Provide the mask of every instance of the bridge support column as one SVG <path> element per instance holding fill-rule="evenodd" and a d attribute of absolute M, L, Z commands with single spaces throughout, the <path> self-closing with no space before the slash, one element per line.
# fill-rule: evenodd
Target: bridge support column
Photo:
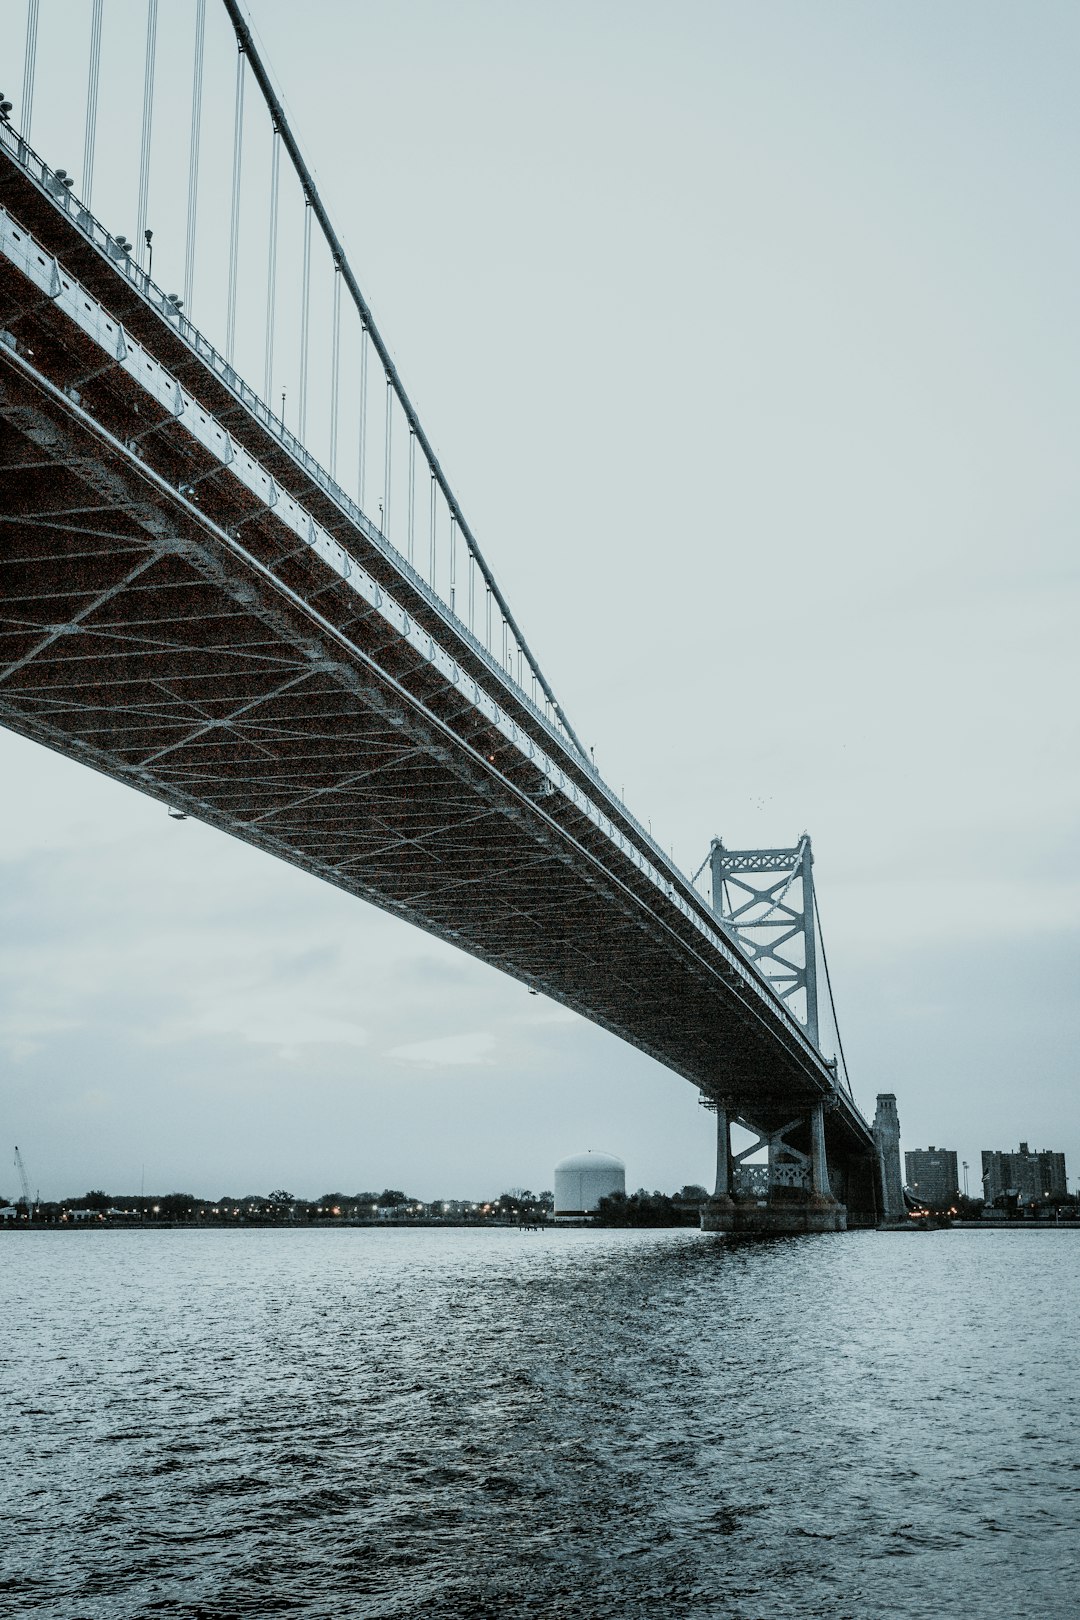
<path fill-rule="evenodd" d="M 701 1222 L 703 1229 L 717 1231 L 734 1230 L 736 1207 L 732 1195 L 732 1171 L 730 1137 L 730 1118 L 726 1101 L 718 1100 L 715 1106 L 717 1125 L 716 1179 L 713 1194 L 702 1213 Z"/>
<path fill-rule="evenodd" d="M 811 1113 L 811 1154 L 813 1191 L 815 1195 L 824 1198 L 831 1198 L 824 1132 L 824 1108 L 821 1102 L 814 1104 Z"/>
<path fill-rule="evenodd" d="M 728 1105 L 716 1102 L 717 1120 L 717 1174 L 715 1190 L 702 1212 L 701 1223 L 704 1230 L 766 1235 L 788 1233 L 841 1231 L 847 1229 L 847 1208 L 832 1194 L 826 1152 L 824 1102 L 817 1102 L 779 1129 L 758 1133 L 758 1141 L 742 1151 L 733 1165 L 729 1136 L 731 1114 Z M 741 1161 L 768 1145 L 768 1165 L 743 1165 Z M 754 1130 L 747 1120 L 739 1119 L 740 1124 Z"/>
<path fill-rule="evenodd" d="M 812 1178 L 808 1230 L 846 1230 L 846 1210 L 832 1194 L 829 1178 L 824 1127 L 825 1105 L 820 1101 L 812 1105 L 810 1120 Z"/>

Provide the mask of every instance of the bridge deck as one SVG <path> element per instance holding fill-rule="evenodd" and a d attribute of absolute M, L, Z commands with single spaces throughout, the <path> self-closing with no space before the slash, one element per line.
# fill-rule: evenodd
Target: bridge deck
<path fill-rule="evenodd" d="M 237 398 L 235 387 L 187 343 L 9 155 L 2 156 L 0 194 L 9 209 L 0 278 L 0 719 L 7 725 L 300 866 L 460 946 L 608 1028 L 768 1129 L 810 1097 L 830 1097 L 830 1139 L 850 1151 L 872 1152 L 870 1133 L 792 1017 L 723 936 L 710 912 L 587 769 L 363 520 L 358 522 Z"/>

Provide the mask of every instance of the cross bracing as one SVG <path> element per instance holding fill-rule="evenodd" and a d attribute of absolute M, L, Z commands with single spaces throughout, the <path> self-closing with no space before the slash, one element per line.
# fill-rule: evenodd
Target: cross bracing
<path fill-rule="evenodd" d="M 17 132 L 0 112 L 0 141 L 39 182 L 44 193 L 104 258 L 168 317 L 171 327 L 239 398 L 242 423 L 251 415 L 339 501 L 344 501 L 400 564 L 406 555 L 414 583 L 442 606 L 465 613 L 478 655 L 511 681 L 588 765 L 588 757 L 531 649 L 468 521 L 374 320 L 240 8 L 225 0 L 221 10 L 230 38 L 217 46 L 237 51 L 233 185 L 228 244 L 207 242 L 205 230 L 197 233 L 201 84 L 207 41 L 196 21 L 184 298 L 165 294 L 151 279 L 153 231 L 145 233 L 151 163 L 155 66 L 160 50 L 155 7 L 148 14 L 141 128 L 132 132 L 140 151 L 137 242 L 110 233 L 88 210 L 93 165 L 93 127 L 100 87 L 100 7 L 95 12 L 87 104 L 87 145 L 81 198 L 65 169 L 50 170 L 30 147 L 33 40 L 37 33 L 36 0 L 31 0 L 27 26 L 28 78 Z M 237 366 L 237 257 L 241 207 L 244 83 L 254 78 L 274 154 L 265 332 L 266 362 L 261 399 L 241 378 Z M 311 258 L 313 235 L 322 242 L 334 314 L 328 456 L 321 467 L 310 449 L 319 436 L 306 406 L 318 367 L 309 326 L 319 299 L 320 270 Z M 302 311 L 283 306 L 275 299 L 279 171 L 291 173 L 301 211 L 305 261 Z M 285 427 L 284 393 L 279 416 L 272 412 L 275 329 L 285 315 L 299 316 L 302 342 L 298 436 Z M 207 281 L 216 282 L 227 265 L 228 315 L 223 347 L 217 350 L 181 310 L 190 297 L 197 245 L 213 270 Z M 358 505 L 345 495 L 337 452 L 341 417 L 358 404 L 348 397 L 358 375 L 360 380 Z M 360 336 L 360 365 L 347 366 L 342 318 L 342 286 Z M 54 53 L 48 53 L 44 87 L 63 103 L 73 92 Z M 174 191 L 158 189 L 153 214 L 161 221 L 179 200 Z M 384 409 L 368 396 L 369 358 L 374 394 L 380 370 L 385 380 Z M 428 534 L 419 536 L 419 507 L 430 505 Z M 182 380 L 189 358 L 174 357 L 173 375 Z M 129 104 L 126 83 L 117 113 L 138 110 Z M 236 400 L 218 418 L 230 426 Z M 253 306 L 251 283 L 245 287 L 245 307 Z M 375 475 L 375 461 L 383 463 L 384 482 Z M 101 366 L 77 380 L 92 380 Z"/>
<path fill-rule="evenodd" d="M 741 851 L 729 851 L 718 838 L 710 848 L 714 908 L 750 959 L 763 972 L 782 999 L 795 1009 L 815 1045 L 820 1045 L 816 979 L 812 858 L 809 839 L 805 834 L 796 848 Z"/>
<path fill-rule="evenodd" d="M 625 1038 L 713 1095 L 742 1098 L 741 1112 L 767 1130 L 790 1113 L 793 1097 L 828 1096 L 836 1129 L 864 1149 L 867 1129 L 782 1001 L 723 936 L 714 916 L 599 779 L 364 523 L 249 412 L 222 378 L 113 262 L 78 234 L 27 170 L 0 163 L 0 193 L 42 228 L 38 236 L 11 213 L 0 220 L 0 719 L 19 731 L 322 877 L 472 952 Z"/>

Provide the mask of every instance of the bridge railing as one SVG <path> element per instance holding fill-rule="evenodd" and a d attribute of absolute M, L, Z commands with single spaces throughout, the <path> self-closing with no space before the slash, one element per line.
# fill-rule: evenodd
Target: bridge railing
<path fill-rule="evenodd" d="M 226 243 L 211 241 L 199 229 L 199 138 L 205 122 L 201 90 L 208 0 L 194 0 L 192 142 L 185 213 L 183 188 L 174 182 L 154 189 L 154 72 L 157 49 L 157 2 L 148 3 L 142 102 L 130 96 L 131 55 L 117 63 L 122 78 L 110 100 L 137 121 L 140 160 L 137 196 L 126 200 L 138 220 L 136 244 L 107 228 L 88 206 L 95 151 L 94 122 L 102 88 L 101 27 L 105 1 L 92 7 L 83 163 L 86 197 L 80 200 L 72 176 L 47 164 L 30 145 L 30 108 L 38 91 L 38 120 L 42 123 L 41 74 L 84 65 L 71 56 L 37 55 L 39 0 L 26 0 L 22 130 L 0 118 L 0 140 L 58 207 L 179 335 L 348 518 L 393 564 L 516 701 L 619 820 L 632 829 L 651 879 L 711 941 L 747 985 L 805 1040 L 802 1029 L 766 982 L 748 966 L 686 874 L 611 789 L 570 726 L 474 539 L 359 289 L 234 0 L 223 0 L 238 41 L 233 110 L 232 183 Z M 249 72 L 256 72 L 269 125 L 269 208 L 264 255 L 268 270 L 262 310 L 263 382 L 261 392 L 246 380 L 242 352 L 259 369 L 250 308 L 245 333 L 237 319 L 237 290 L 245 260 L 241 230 L 259 236 L 241 209 L 245 138 L 251 118 L 243 90 Z M 280 278 L 281 147 L 288 145 L 302 221 L 302 274 L 290 282 Z M 330 354 L 317 361 L 312 336 L 312 216 L 322 216 L 331 288 Z M 299 396 L 298 433 L 269 404 L 282 380 L 280 330 L 290 312 L 300 363 L 287 374 Z M 152 276 L 154 233 L 184 243 L 184 295 L 166 292 Z M 196 284 L 196 268 L 208 260 L 216 266 L 217 284 L 199 281 L 210 322 L 223 326 L 223 347 L 212 341 L 184 308 Z M 419 459 L 427 469 L 427 567 L 417 567 Z M 355 497 L 337 476 L 346 418 L 357 449 Z M 381 448 L 383 481 L 378 523 L 370 514 L 369 452 Z M 342 378 L 346 363 L 344 317 L 350 306 L 359 331 L 353 333 L 351 417 Z M 378 407 L 367 397 L 371 353 L 384 368 L 386 390 Z M 0 40 L 10 61 L 19 8 L 12 4 L 0 15 Z M 406 455 L 393 459 L 395 412 L 399 429 L 406 428 Z M 76 105 L 78 93 L 53 84 L 53 102 Z M 177 232 L 162 232 L 160 221 L 170 207 L 182 224 Z M 327 406 L 320 418 L 307 408 L 318 384 Z M 477 631 L 477 581 L 483 586 L 482 635 Z M 62 128 L 65 152 L 74 142 L 70 117 Z M 345 308 L 341 288 L 350 281 L 356 296 Z M 467 554 L 464 584 L 459 573 L 460 547 Z"/>
<path fill-rule="evenodd" d="M 179 335 L 326 494 L 426 600 L 437 615 L 452 627 L 454 634 L 462 639 L 500 685 L 513 688 L 515 700 L 529 711 L 535 723 L 562 752 L 567 746 L 566 732 L 527 692 L 388 537 L 383 534 L 356 502 L 247 381 L 132 255 L 118 248 L 115 238 L 13 127 L 0 122 L 0 142 L 66 215 L 71 223 L 107 257 L 143 299 L 173 326 Z M 607 783 L 591 758 L 572 748 L 573 768 L 587 776 L 674 881 L 700 901 L 692 883 L 648 830 Z"/>
<path fill-rule="evenodd" d="M 561 746 L 558 757 L 547 756 L 528 731 L 455 661 L 451 638 L 444 647 L 412 620 L 409 614 L 297 499 L 290 495 L 285 499 L 282 519 L 300 542 L 317 555 L 445 676 L 532 766 L 626 856 L 657 893 L 686 917 L 724 960 L 745 989 L 757 995 L 809 1050 L 809 1041 L 767 981 L 749 967 L 716 928 L 717 920 L 700 901 L 693 908 L 668 871 L 661 869 L 581 787 L 577 770 L 568 773 L 569 756 Z M 283 504 L 273 476 L 248 449 L 236 455 L 230 432 L 161 361 L 159 349 L 145 347 L 117 321 L 115 310 L 100 304 L 91 289 L 60 270 L 48 247 L 0 208 L 0 251 L 43 296 L 29 308 L 51 305 L 83 332 L 160 406 L 172 411 L 176 421 L 271 511 Z M 33 351 L 6 330 L 3 339 L 25 363 L 37 367 Z M 661 926 L 671 928 L 671 913 L 636 890 Z M 338 639 L 349 640 L 309 602 L 306 609 Z M 218 531 L 226 550 L 237 542 L 227 527 Z M 815 1064 L 822 1079 L 820 1054 L 813 1052 Z M 210 512 L 202 512 L 209 523 L 215 522 Z"/>
<path fill-rule="evenodd" d="M 138 27 L 123 0 L 96 0 L 77 16 L 66 10 L 61 30 L 47 0 L 11 0 L 0 12 L 0 60 L 23 69 L 11 112 L 32 168 L 62 206 L 122 268 L 145 298 L 166 314 L 258 418 L 351 514 L 360 513 L 365 534 L 380 536 L 464 628 L 490 668 L 498 668 L 589 767 L 590 760 L 522 632 L 452 488 L 349 262 L 246 17 L 234 0 L 194 0 L 190 6 L 159 8 L 158 0 L 145 0 Z M 136 221 L 133 243 L 91 215 L 93 189 L 107 194 L 110 217 Z M 31 144 L 72 162 L 74 172 L 50 170 L 32 155 Z M 154 254 L 183 289 L 168 295 L 153 278 Z M 86 52 L 74 35 L 88 24 Z M 294 414 L 295 429 L 286 425 L 286 401 Z"/>

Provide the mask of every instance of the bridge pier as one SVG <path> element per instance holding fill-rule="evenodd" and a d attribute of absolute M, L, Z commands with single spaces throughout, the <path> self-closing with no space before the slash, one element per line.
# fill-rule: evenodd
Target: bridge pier
<path fill-rule="evenodd" d="M 704 1230 L 734 1230 L 736 1207 L 732 1194 L 732 1172 L 729 1113 L 726 1102 L 721 1100 L 716 1103 L 717 1135 L 716 1172 L 714 1192 L 702 1214 L 701 1221 Z"/>
<path fill-rule="evenodd" d="M 827 1232 L 847 1230 L 847 1210 L 831 1191 L 825 1141 L 823 1101 L 813 1103 L 808 1112 L 767 1134 L 757 1133 L 758 1140 L 733 1161 L 730 1142 L 731 1108 L 721 1099 L 715 1103 L 717 1122 L 717 1169 L 714 1193 L 701 1213 L 702 1230 L 763 1235 L 802 1232 Z M 739 1162 L 768 1143 L 769 1160 L 763 1184 L 759 1167 L 746 1167 L 739 1176 Z M 808 1139 L 809 1153 L 788 1140 L 791 1132 Z"/>

